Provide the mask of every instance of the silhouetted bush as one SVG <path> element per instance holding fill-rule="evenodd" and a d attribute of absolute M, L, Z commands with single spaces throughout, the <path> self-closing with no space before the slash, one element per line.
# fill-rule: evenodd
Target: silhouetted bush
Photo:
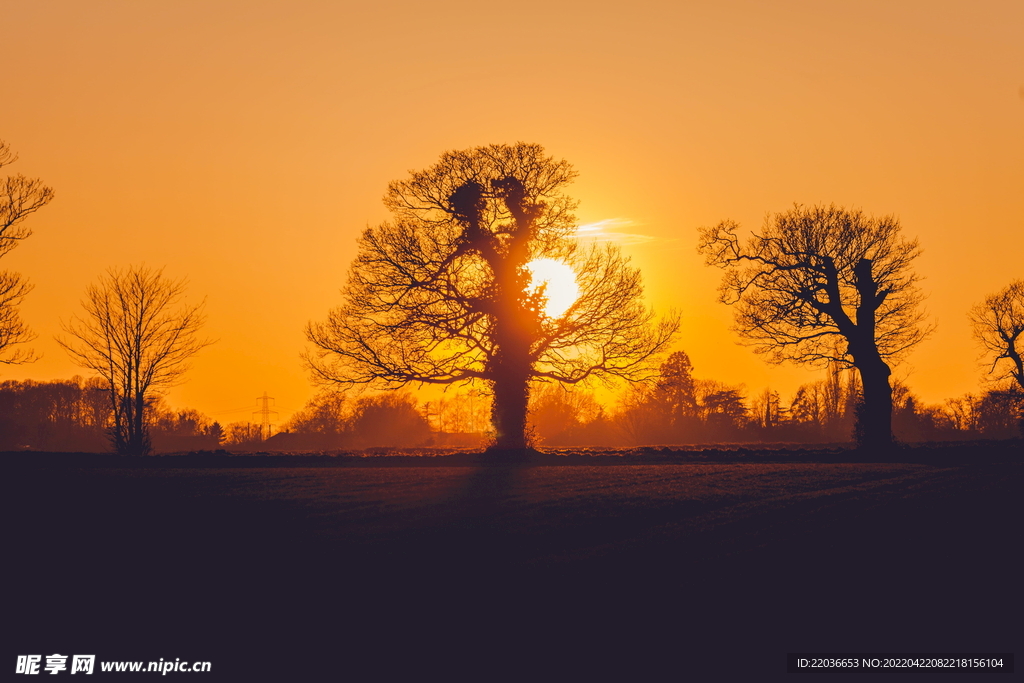
<path fill-rule="evenodd" d="M 282 431 L 261 444 L 269 450 L 330 450 L 350 448 L 393 447 L 409 447 L 427 445 L 432 439 L 429 422 L 418 410 L 416 400 L 406 392 L 386 393 L 349 400 L 343 392 L 327 391 L 317 395 L 283 427 Z M 232 439 L 229 424 L 229 444 Z"/>

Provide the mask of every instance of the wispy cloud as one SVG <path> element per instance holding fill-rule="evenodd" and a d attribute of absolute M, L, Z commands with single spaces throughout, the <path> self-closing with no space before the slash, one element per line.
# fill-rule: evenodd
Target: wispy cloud
<path fill-rule="evenodd" d="M 582 225 L 577 228 L 577 236 L 582 239 L 591 239 L 598 242 L 615 242 L 619 244 L 630 245 L 645 244 L 653 241 L 657 238 L 652 236 L 634 232 L 630 228 L 640 225 L 630 219 L 616 218 L 610 218 Z"/>

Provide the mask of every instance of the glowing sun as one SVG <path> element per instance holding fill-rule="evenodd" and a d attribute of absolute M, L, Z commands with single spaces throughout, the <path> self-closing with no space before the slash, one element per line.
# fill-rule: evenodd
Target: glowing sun
<path fill-rule="evenodd" d="M 579 292 L 574 271 L 566 264 L 558 260 L 547 258 L 532 260 L 526 267 L 531 273 L 530 289 L 534 291 L 546 283 L 545 294 L 547 301 L 543 311 L 548 318 L 560 318 L 578 298 Z"/>

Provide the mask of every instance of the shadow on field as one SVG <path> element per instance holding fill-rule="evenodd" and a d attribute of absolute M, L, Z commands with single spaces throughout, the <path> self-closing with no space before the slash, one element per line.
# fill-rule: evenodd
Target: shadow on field
<path fill-rule="evenodd" d="M 153 470 L 38 468 L 7 478 L 8 539 L 14 570 L 7 583 L 16 654 L 97 654 L 98 660 L 203 660 L 227 680 L 307 680 L 316 673 L 342 678 L 392 678 L 409 669 L 461 678 L 626 676 L 638 681 L 666 671 L 681 678 L 712 672 L 763 676 L 785 671 L 785 652 L 861 651 L 976 652 L 1013 651 L 1011 621 L 1020 609 L 1017 559 L 1020 465 L 1004 463 L 957 467 L 836 465 L 687 465 L 640 468 L 534 468 L 522 466 L 404 470 Z M 811 482 L 756 490 L 744 482 L 764 479 Z"/>

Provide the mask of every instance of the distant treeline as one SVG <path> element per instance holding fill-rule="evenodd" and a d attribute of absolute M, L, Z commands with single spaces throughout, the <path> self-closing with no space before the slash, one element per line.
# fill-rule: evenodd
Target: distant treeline
<path fill-rule="evenodd" d="M 325 392 L 316 397 L 277 434 L 264 440 L 260 425 L 247 422 L 235 422 L 224 427 L 194 409 L 171 410 L 158 398 L 151 399 L 147 408 L 147 425 L 154 452 L 171 452 L 226 449 L 243 450 L 317 450 L 351 448 L 420 446 L 433 442 L 428 421 L 414 399 L 408 393 L 391 393 L 350 399 L 338 392 Z M 86 380 L 76 376 L 69 380 L 45 382 L 28 381 L 7 381 L 0 384 L 0 450 L 18 450 L 104 452 L 111 450 L 112 409 L 106 384 L 99 377 Z"/>
<path fill-rule="evenodd" d="M 822 380 L 803 385 L 787 400 L 769 388 L 751 397 L 740 387 L 695 377 L 686 353 L 676 351 L 662 364 L 656 381 L 630 386 L 614 407 L 602 405 L 591 391 L 537 383 L 530 394 L 530 435 L 535 446 L 560 447 L 720 443 L 840 443 L 853 441 L 861 390 L 855 371 L 829 371 Z M 158 399 L 151 400 L 149 425 L 154 451 L 239 450 L 298 451 L 431 446 L 484 446 L 494 437 L 489 433 L 490 397 L 484 392 L 468 391 L 421 404 L 407 391 L 362 395 L 328 390 L 317 395 L 267 440 L 259 425 L 240 421 L 224 427 L 195 410 L 171 410 Z M 109 397 L 102 380 L 76 377 L 62 382 L 8 381 L 0 384 L 0 450 L 111 451 Z M 935 405 L 924 405 L 905 385 L 895 383 L 893 425 L 896 437 L 903 442 L 1014 438 L 1021 436 L 1024 425 L 1024 393 L 1011 382 Z"/>
<path fill-rule="evenodd" d="M 6 381 L 0 384 L 0 450 L 31 450 L 77 452 L 105 452 L 111 450 L 112 409 L 107 384 L 100 378 L 83 379 L 77 376 L 67 380 L 46 382 L 26 381 Z M 196 410 L 188 409 L 174 411 L 165 406 L 158 397 L 149 401 L 149 427 L 154 451 L 167 452 L 215 449 L 225 439 L 221 426 Z"/>
<path fill-rule="evenodd" d="M 434 441 L 428 421 L 413 397 L 405 392 L 400 392 L 363 396 L 352 398 L 341 392 L 328 391 L 316 396 L 283 427 L 282 431 L 266 441 L 264 447 L 274 450 L 311 450 L 358 449 L 376 447 L 409 447 L 433 445 Z"/>
<path fill-rule="evenodd" d="M 674 352 L 662 366 L 656 383 L 629 388 L 613 414 L 603 410 L 589 393 L 565 391 L 550 385 L 533 394 L 531 417 L 538 443 L 552 447 L 596 445 L 690 444 L 711 443 L 841 443 L 853 441 L 856 417 L 863 396 L 855 371 L 829 371 L 824 379 L 800 386 L 788 401 L 769 388 L 753 397 L 745 395 L 743 388 L 694 377 L 691 362 L 684 352 Z M 977 396 L 971 394 L 936 405 L 924 405 L 904 384 L 894 384 L 893 428 L 897 439 L 906 442 L 1012 438 L 1020 436 L 1024 427 L 1024 394 L 1013 384 L 1005 383 Z"/>
<path fill-rule="evenodd" d="M 856 417 L 863 397 L 856 372 L 827 372 L 824 379 L 801 386 L 790 399 L 784 401 L 777 391 L 767 389 L 752 397 L 744 394 L 742 388 L 693 377 L 689 356 L 677 350 L 660 369 L 660 376 L 653 385 L 640 385 L 629 389 L 616 413 L 608 417 L 601 413 L 589 419 L 575 419 L 566 428 L 563 422 L 549 417 L 565 411 L 565 401 L 588 402 L 580 397 L 570 398 L 558 389 L 542 393 L 532 414 L 541 441 L 550 446 L 619 443 L 624 445 L 735 442 L 844 442 L 854 440 Z M 893 431 L 900 441 L 957 440 L 983 438 L 1012 438 L 1020 435 L 1024 416 L 1024 394 L 1013 384 L 1001 385 L 979 395 L 969 394 L 938 405 L 926 405 L 898 381 L 894 385 Z"/>

